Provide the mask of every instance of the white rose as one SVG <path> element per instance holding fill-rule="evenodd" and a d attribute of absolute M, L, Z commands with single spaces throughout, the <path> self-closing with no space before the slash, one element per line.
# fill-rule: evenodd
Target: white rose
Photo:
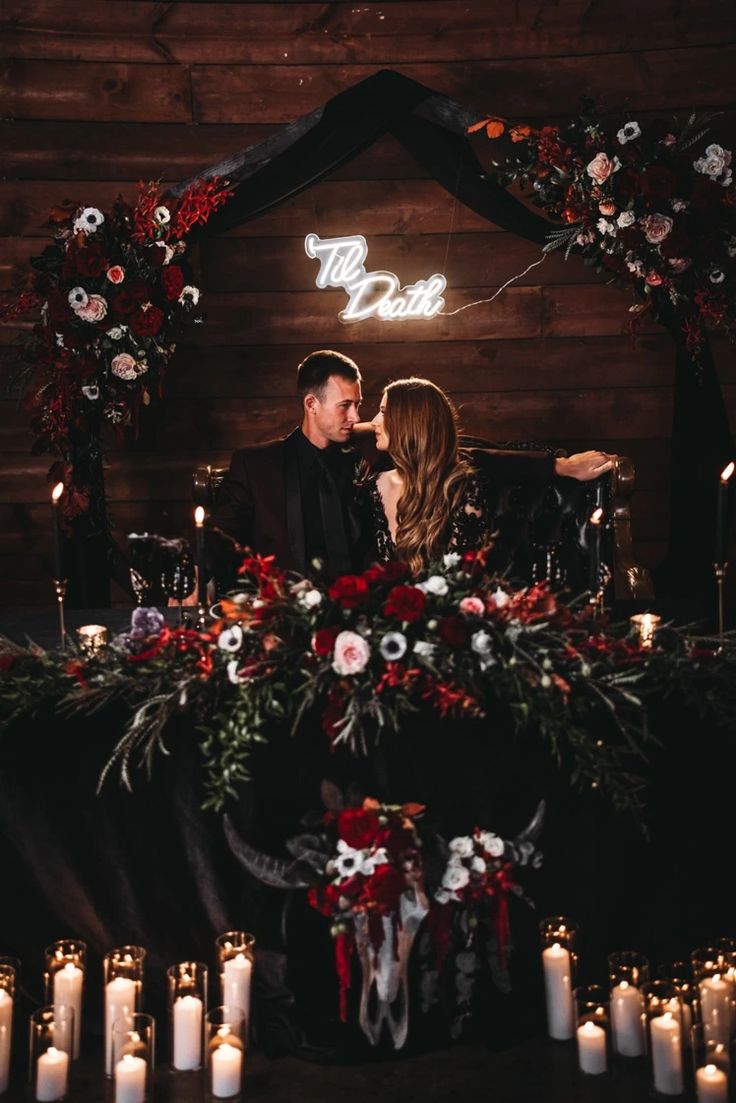
<path fill-rule="evenodd" d="M 445 888 L 440 887 L 435 891 L 434 897 L 437 902 L 444 905 L 454 899 L 454 895 Z"/>
<path fill-rule="evenodd" d="M 413 648 L 414 654 L 431 661 L 434 657 L 436 650 L 436 645 L 425 641 L 416 641 Z"/>
<path fill-rule="evenodd" d="M 125 381 L 130 381 L 135 379 L 137 375 L 137 363 L 134 357 L 127 353 L 121 353 L 114 357 L 111 363 L 111 370 L 112 374 Z"/>
<path fill-rule="evenodd" d="M 342 631 L 336 638 L 334 649 L 333 669 L 342 676 L 354 675 L 364 670 L 370 657 L 370 647 L 362 636 L 350 631 Z"/>
<path fill-rule="evenodd" d="M 629 121 L 617 133 L 618 142 L 623 145 L 641 136 L 641 130 L 637 121 Z"/>
<path fill-rule="evenodd" d="M 605 218 L 601 217 L 597 222 L 597 230 L 603 235 L 609 234 L 614 236 L 616 233 L 616 228 L 614 223 Z"/>
<path fill-rule="evenodd" d="M 449 588 L 446 579 L 440 575 L 433 575 L 423 582 L 417 584 L 417 588 L 426 593 L 432 594 L 436 596 L 443 596 L 447 594 Z"/>
<path fill-rule="evenodd" d="M 76 310 L 77 316 L 84 321 L 91 323 L 96 323 L 102 320 L 107 314 L 107 302 L 102 296 L 94 294 L 89 297 L 87 304 Z"/>
<path fill-rule="evenodd" d="M 449 844 L 449 848 L 453 856 L 460 858 L 465 858 L 470 857 L 473 853 L 473 840 L 469 837 L 454 837 Z"/>
<path fill-rule="evenodd" d="M 617 225 L 621 228 L 625 228 L 632 225 L 635 221 L 635 215 L 633 211 L 626 210 L 620 213 L 617 219 Z"/>
<path fill-rule="evenodd" d="M 647 241 L 653 244 L 659 244 L 668 236 L 672 229 L 673 225 L 673 221 L 670 217 L 657 213 L 640 218 L 640 224 L 644 230 Z"/>
<path fill-rule="evenodd" d="M 313 588 L 299 593 L 298 600 L 303 607 L 309 609 L 315 608 L 320 605 L 323 599 L 323 594 L 318 590 Z"/>
<path fill-rule="evenodd" d="M 380 652 L 383 658 L 387 661 L 396 661 L 402 658 L 407 649 L 407 638 L 400 632 L 393 631 L 385 634 L 382 639 L 380 645 Z"/>
<path fill-rule="evenodd" d="M 491 596 L 497 609 L 504 609 L 510 602 L 510 596 L 500 587 L 495 590 Z"/>
<path fill-rule="evenodd" d="M 471 863 L 471 871 L 478 873 L 485 873 L 487 869 L 486 861 L 481 856 L 473 856 Z"/>
<path fill-rule="evenodd" d="M 674 212 L 680 212 L 684 210 L 689 206 L 688 202 L 683 200 L 679 198 L 675 198 L 671 200 L 671 206 Z"/>
<path fill-rule="evenodd" d="M 492 650 L 492 637 L 486 631 L 481 629 L 472 635 L 471 640 L 471 649 L 477 654 L 485 658 Z"/>
<path fill-rule="evenodd" d="M 468 884 L 470 877 L 469 871 L 463 866 L 457 865 L 453 865 L 446 868 L 442 881 L 442 886 L 451 891 L 458 891 L 463 888 Z"/>
<path fill-rule="evenodd" d="M 240 649 L 243 639 L 243 633 L 240 625 L 233 625 L 220 632 L 218 639 L 218 647 L 227 652 L 234 652 Z"/>
<path fill-rule="evenodd" d="M 493 857 L 499 857 L 504 854 L 505 846 L 504 842 L 500 837 L 494 833 L 486 831 L 481 831 L 478 837 L 480 844 L 484 851 Z"/>
<path fill-rule="evenodd" d="M 126 327 L 119 326 L 115 326 L 107 331 L 107 335 L 113 340 L 119 340 L 122 338 L 124 331 Z"/>
<path fill-rule="evenodd" d="M 714 179 L 727 172 L 731 163 L 732 153 L 717 144 L 710 144 L 705 151 L 705 156 L 692 163 L 695 170 Z"/>
<path fill-rule="evenodd" d="M 448 552 L 443 557 L 443 564 L 445 568 L 450 569 L 458 565 L 461 561 L 461 557 L 459 553 L 453 552 Z"/>

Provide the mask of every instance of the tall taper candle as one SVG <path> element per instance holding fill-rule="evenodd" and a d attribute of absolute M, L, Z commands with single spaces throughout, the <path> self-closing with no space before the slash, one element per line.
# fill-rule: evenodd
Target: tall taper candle
<path fill-rule="evenodd" d="M 197 568 L 198 588 L 198 605 L 206 609 L 207 599 L 207 585 L 205 577 L 204 556 L 204 529 L 205 511 L 203 507 L 198 506 L 194 513 L 196 535 L 195 560 Z"/>
<path fill-rule="evenodd" d="M 715 562 L 722 565 L 727 561 L 728 555 L 727 547 L 728 539 L 726 520 L 727 516 L 728 484 L 734 472 L 735 462 L 731 461 L 723 470 L 720 475 L 717 504 L 716 542 L 715 547 Z"/>
<path fill-rule="evenodd" d="M 60 581 L 63 577 L 61 519 L 59 502 L 64 491 L 64 482 L 59 482 L 53 487 L 51 498 L 52 504 L 53 526 L 54 558 L 54 579 Z"/>
<path fill-rule="evenodd" d="M 603 508 L 597 507 L 590 516 L 588 529 L 589 541 L 589 588 L 594 599 L 599 592 L 601 583 L 601 530 L 603 518 Z"/>

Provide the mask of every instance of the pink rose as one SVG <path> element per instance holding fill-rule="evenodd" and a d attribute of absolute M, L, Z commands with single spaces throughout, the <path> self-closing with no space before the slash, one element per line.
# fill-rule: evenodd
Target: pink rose
<path fill-rule="evenodd" d="M 111 370 L 112 374 L 123 380 L 128 381 L 133 380 L 137 377 L 136 362 L 134 358 L 128 353 L 120 353 L 111 361 Z"/>
<path fill-rule="evenodd" d="M 485 612 L 484 602 L 476 596 L 467 596 L 460 601 L 459 606 L 460 612 L 467 616 L 482 616 Z"/>
<path fill-rule="evenodd" d="M 692 262 L 686 258 L 669 258 L 669 264 L 673 272 L 677 274 L 681 273 L 689 267 Z"/>
<path fill-rule="evenodd" d="M 607 201 L 599 203 L 599 210 L 602 215 L 609 217 L 614 214 L 616 210 L 616 204 L 610 201 Z"/>
<path fill-rule="evenodd" d="M 94 323 L 101 321 L 107 315 L 107 302 L 102 296 L 94 294 L 88 297 L 87 303 L 76 311 L 78 317 L 87 322 Z"/>
<path fill-rule="evenodd" d="M 673 220 L 667 216 L 657 213 L 640 218 L 640 225 L 644 230 L 647 241 L 653 244 L 659 244 L 668 236 L 673 226 Z"/>
<path fill-rule="evenodd" d="M 107 278 L 111 283 L 116 284 L 122 283 L 125 277 L 125 271 L 123 267 L 119 265 L 114 265 L 108 269 L 106 274 Z"/>
<path fill-rule="evenodd" d="M 343 631 L 336 637 L 334 648 L 333 669 L 339 674 L 345 676 L 359 673 L 365 669 L 370 656 L 370 649 L 365 639 L 356 633 L 349 631 Z"/>
<path fill-rule="evenodd" d="M 663 281 L 660 275 L 656 271 L 652 269 L 647 273 L 646 278 L 646 283 L 650 286 L 656 287 L 661 285 Z"/>
<path fill-rule="evenodd" d="M 620 168 L 620 163 L 617 157 L 612 160 L 601 150 L 587 166 L 586 170 L 589 176 L 598 184 L 602 184 L 615 172 Z"/>

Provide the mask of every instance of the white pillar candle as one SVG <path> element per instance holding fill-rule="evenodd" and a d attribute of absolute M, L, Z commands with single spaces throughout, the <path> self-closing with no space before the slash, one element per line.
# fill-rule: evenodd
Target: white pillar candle
<path fill-rule="evenodd" d="M 714 1065 L 710 1064 L 696 1070 L 696 1087 L 698 1103 L 727 1103 L 728 1095 L 728 1085 L 726 1073 Z"/>
<path fill-rule="evenodd" d="M 4 1093 L 8 1087 L 12 1034 L 13 1000 L 5 988 L 0 988 L 0 1095 Z"/>
<path fill-rule="evenodd" d="M 240 1049 L 227 1043 L 219 1044 L 211 1053 L 211 1078 L 212 1094 L 218 1098 L 227 1098 L 238 1094 L 241 1086 L 242 1054 Z"/>
<path fill-rule="evenodd" d="M 225 1005 L 240 1008 L 245 1015 L 246 1032 L 249 1019 L 250 1009 L 250 994 L 252 967 L 252 961 L 241 952 L 224 962 L 223 977 L 223 1001 Z"/>
<path fill-rule="evenodd" d="M 571 971 L 571 957 L 569 951 L 556 942 L 542 952 L 543 961 L 549 1037 L 559 1040 L 571 1039 L 574 1035 L 574 1025 Z"/>
<path fill-rule="evenodd" d="M 642 1018 L 643 1002 L 641 994 L 637 988 L 625 980 L 613 987 L 611 994 L 611 1021 L 614 1047 L 617 1053 L 626 1057 L 639 1057 L 645 1053 L 645 1042 Z"/>
<path fill-rule="evenodd" d="M 679 1020 L 670 1012 L 665 1012 L 663 1015 L 653 1018 L 650 1023 L 651 1048 L 655 1089 L 663 1095 L 677 1095 L 682 1093 L 683 1088 L 681 1032 Z"/>
<path fill-rule="evenodd" d="M 135 982 L 128 978 L 118 977 L 106 984 L 105 997 L 105 1030 L 106 1070 L 108 1077 L 113 1075 L 113 1046 L 112 1029 L 115 1021 L 131 1015 L 135 1012 L 136 986 Z"/>
<path fill-rule="evenodd" d="M 174 1047 L 173 1064 L 175 1069 L 183 1071 L 200 1068 L 202 1053 L 202 1040 L 203 1006 L 201 998 L 189 995 L 177 998 L 173 1006 L 173 1019 Z"/>
<path fill-rule="evenodd" d="M 53 1005 L 64 1005 L 73 1009 L 73 1040 L 71 1049 L 66 1045 L 61 1046 L 75 1059 L 79 1057 L 81 1030 L 82 998 L 84 971 L 70 962 L 55 972 L 53 984 Z"/>
<path fill-rule="evenodd" d="M 728 1042 L 730 1038 L 731 1022 L 731 1003 L 732 985 L 717 974 L 712 977 L 704 978 L 699 985 L 701 1005 L 701 1017 L 707 1039 Z"/>
<path fill-rule="evenodd" d="M 115 1103 L 143 1103 L 145 1096 L 147 1064 L 143 1058 L 126 1053 L 115 1066 L 114 1074 L 115 1078 Z"/>
<path fill-rule="evenodd" d="M 65 1051 L 51 1047 L 38 1057 L 36 1072 L 36 1089 L 35 1098 L 41 1103 L 51 1103 L 62 1098 L 66 1095 L 68 1074 L 69 1056 Z"/>
<path fill-rule="evenodd" d="M 606 1072 L 607 1068 L 606 1039 L 605 1030 L 590 1020 L 577 1028 L 577 1037 L 579 1066 L 582 1072 L 593 1075 L 597 1075 Z"/>

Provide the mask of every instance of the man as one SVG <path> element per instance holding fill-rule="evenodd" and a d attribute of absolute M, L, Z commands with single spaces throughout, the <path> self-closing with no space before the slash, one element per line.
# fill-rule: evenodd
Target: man
<path fill-rule="evenodd" d="M 238 560 L 233 541 L 263 555 L 274 555 L 280 566 L 309 576 L 318 562 L 330 577 L 359 568 L 366 554 L 364 525 L 356 498 L 354 483 L 359 457 L 350 444 L 362 400 L 360 370 L 350 358 L 334 351 L 324 350 L 311 353 L 297 368 L 297 389 L 302 401 L 302 422 L 288 437 L 236 451 L 219 491 L 217 506 L 209 521 L 208 544 L 212 565 L 221 584 L 232 581 Z"/>

